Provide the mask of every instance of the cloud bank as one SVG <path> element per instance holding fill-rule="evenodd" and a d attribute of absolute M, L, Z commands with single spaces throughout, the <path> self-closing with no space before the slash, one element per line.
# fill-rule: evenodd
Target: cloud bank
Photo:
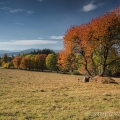
<path fill-rule="evenodd" d="M 8 7 L 4 7 L 0 8 L 0 9 L 10 12 L 8 13 L 13 13 L 26 12 L 28 14 L 26 15 L 31 15 L 35 12 L 29 10 L 23 9 L 15 9 Z"/>
<path fill-rule="evenodd" d="M 11 8 L 10 13 L 16 13 L 24 11 L 23 9 L 12 9 Z"/>
<path fill-rule="evenodd" d="M 10 40 L 12 41 L 4 42 L 0 42 L 1 45 L 36 45 L 41 44 L 39 45 L 44 44 L 56 44 L 58 41 L 42 40 Z"/>

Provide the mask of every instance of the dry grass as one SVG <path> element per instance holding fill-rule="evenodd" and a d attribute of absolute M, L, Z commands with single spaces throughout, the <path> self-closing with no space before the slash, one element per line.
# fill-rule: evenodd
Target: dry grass
<path fill-rule="evenodd" d="M 102 120 L 100 119 L 109 120 L 119 120 L 120 118 L 120 78 L 116 78 L 115 80 L 119 83 L 117 84 L 108 84 L 86 83 L 78 82 L 77 80 L 79 77 L 82 81 L 83 77 L 79 76 L 60 74 L 55 73 L 35 72 L 20 70 L 18 70 L 0 69 L 0 120 Z"/>

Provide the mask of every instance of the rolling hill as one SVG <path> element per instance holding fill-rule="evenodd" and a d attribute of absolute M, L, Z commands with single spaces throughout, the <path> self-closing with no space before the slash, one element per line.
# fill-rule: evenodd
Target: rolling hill
<path fill-rule="evenodd" d="M 30 48 L 32 49 L 28 49 L 20 51 L 14 50 L 15 51 L 5 50 L 0 50 L 0 56 L 1 58 L 3 54 L 6 53 L 8 57 L 9 56 L 13 56 L 11 55 L 15 56 L 20 54 L 33 52 L 34 50 L 37 51 L 41 49 L 36 49 Z M 52 50 L 55 52 L 59 52 L 59 50 Z"/>

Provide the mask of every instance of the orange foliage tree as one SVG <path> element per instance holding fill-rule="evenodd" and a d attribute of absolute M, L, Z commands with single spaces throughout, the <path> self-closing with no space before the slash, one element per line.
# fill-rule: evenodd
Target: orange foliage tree
<path fill-rule="evenodd" d="M 29 54 L 25 56 L 24 56 L 21 61 L 20 68 L 27 69 L 31 70 L 29 69 L 35 69 L 35 55 Z"/>
<path fill-rule="evenodd" d="M 61 52 L 59 58 L 58 63 L 65 66 L 66 65 L 68 65 L 70 67 L 74 66 L 76 62 L 76 56 L 77 54 L 81 54 L 83 57 L 82 56 L 82 61 L 84 68 L 85 69 L 87 74 L 90 75 L 91 75 L 91 73 L 88 68 L 88 62 L 92 62 L 92 58 L 93 52 L 96 46 L 93 41 L 90 40 L 92 40 L 92 36 L 91 25 L 90 23 L 86 24 L 82 24 L 81 26 L 71 26 L 71 28 L 67 30 L 65 35 L 64 38 L 63 45 L 64 43 L 64 54 L 62 53 Z M 65 59 L 66 57 L 67 59 L 67 60 Z M 92 67 L 94 65 L 93 63 Z M 69 61 L 68 59 L 69 57 Z M 91 47 L 88 47 L 89 46 Z"/>
<path fill-rule="evenodd" d="M 14 56 L 13 62 L 14 68 L 19 68 L 20 66 L 20 65 L 22 58 L 21 56 L 16 56 L 15 58 Z"/>
<path fill-rule="evenodd" d="M 100 63 L 101 69 L 99 75 L 103 76 L 105 72 L 107 66 L 112 64 L 113 63 L 118 61 L 119 59 L 120 61 L 120 56 L 119 56 L 111 61 L 109 62 L 106 61 L 108 60 L 111 53 L 110 51 L 113 49 L 117 51 L 116 52 L 120 51 L 120 11 L 119 7 L 118 7 L 113 10 L 114 11 L 109 12 L 104 15 L 100 16 L 95 19 L 94 18 L 91 22 L 93 31 L 95 31 L 93 35 L 94 37 L 94 39 L 98 45 L 98 49 L 97 50 L 99 51 L 99 55 L 101 60 Z"/>
<path fill-rule="evenodd" d="M 29 57 L 28 56 L 24 56 L 26 57 L 23 57 L 21 61 L 20 68 L 26 69 L 30 69 L 31 67 L 30 61 L 31 62 Z"/>
<path fill-rule="evenodd" d="M 120 51 L 117 49 L 120 49 L 120 10 L 119 8 L 115 8 L 114 10 L 96 18 L 91 20 L 89 23 L 80 25 L 81 26 L 72 26 L 66 31 L 63 42 L 64 46 L 64 48 L 62 52 L 61 51 L 59 57 L 58 62 L 60 67 L 61 64 L 62 66 L 71 65 L 74 63 L 74 59 L 71 64 L 70 62 L 74 56 L 71 56 L 69 61 L 66 60 L 68 57 L 68 52 L 70 55 L 74 55 L 79 54 L 82 56 L 82 60 L 81 60 L 83 67 L 82 67 L 86 72 L 87 75 L 94 75 L 98 74 L 96 71 L 96 69 L 101 68 L 98 75 L 103 76 L 105 72 L 107 66 L 118 60 L 120 60 L 120 56 L 109 62 L 107 62 L 110 52 L 111 49 L 115 49 L 116 51 Z M 99 66 L 95 64 L 94 56 L 95 58 L 95 56 L 99 57 L 100 61 Z"/>
<path fill-rule="evenodd" d="M 60 51 L 58 58 L 57 65 L 60 70 L 66 72 L 72 72 L 74 70 L 75 66 L 75 58 L 73 53 L 71 53 L 68 49 L 68 52 L 67 52 L 63 50 L 64 51 Z"/>

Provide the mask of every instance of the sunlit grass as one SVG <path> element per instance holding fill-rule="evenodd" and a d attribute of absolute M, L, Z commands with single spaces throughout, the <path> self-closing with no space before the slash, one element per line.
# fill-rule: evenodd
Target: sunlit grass
<path fill-rule="evenodd" d="M 104 84 L 90 83 L 86 83 L 78 82 L 76 78 L 80 77 L 78 76 L 61 74 L 54 73 L 40 72 L 35 72 L 19 70 L 0 69 L 0 120 L 31 120 L 35 119 L 36 120 L 97 120 L 95 119 L 100 120 L 102 119 L 107 120 L 117 120 L 120 118 L 120 78 L 116 79 L 116 80 L 119 84 Z M 80 78 L 82 81 L 83 77 L 81 75 Z"/>

